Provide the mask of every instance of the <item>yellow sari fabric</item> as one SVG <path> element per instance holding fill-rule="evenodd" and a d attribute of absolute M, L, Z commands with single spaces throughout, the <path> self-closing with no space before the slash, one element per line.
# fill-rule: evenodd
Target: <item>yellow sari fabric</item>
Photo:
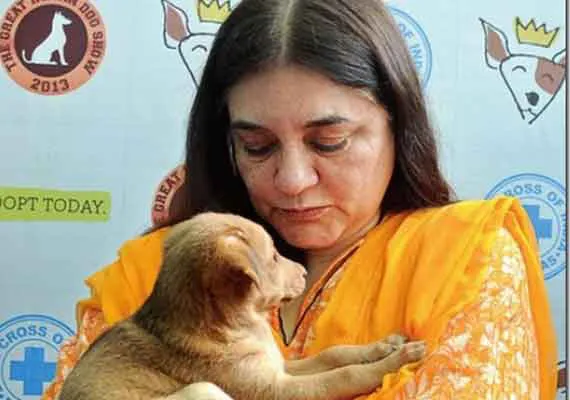
<path fill-rule="evenodd" d="M 541 400 L 555 398 L 556 374 L 556 341 L 534 232 L 525 212 L 515 199 L 500 198 L 495 200 L 464 202 L 440 208 L 390 216 L 368 235 L 359 249 L 349 261 L 325 308 L 312 326 L 314 338 L 304 355 L 312 355 L 330 346 L 343 343 L 366 343 L 383 338 L 394 332 L 401 332 L 414 339 L 426 340 L 430 350 L 434 349 L 450 319 L 468 305 L 476 301 L 488 264 L 481 262 L 492 246 L 501 227 L 507 229 L 519 246 L 524 259 L 539 355 Z M 374 398 L 390 399 L 414 372 L 415 366 L 411 365 L 385 377 L 382 388 Z"/>
<path fill-rule="evenodd" d="M 169 228 L 163 228 L 152 233 L 126 242 L 119 251 L 119 259 L 86 279 L 85 283 L 90 288 L 91 298 L 80 301 L 77 305 L 76 316 L 79 325 L 85 310 L 89 308 L 97 308 L 102 310 L 106 324 L 111 325 L 132 315 L 143 303 L 150 294 L 156 280 L 161 264 L 163 253 L 162 245 Z"/>
<path fill-rule="evenodd" d="M 487 266 L 482 260 L 495 241 L 497 232 L 502 228 L 508 230 L 520 248 L 525 265 L 539 357 L 541 399 L 555 398 L 556 374 L 556 341 L 534 232 L 524 210 L 515 199 L 499 198 L 487 201 L 466 201 L 443 207 L 388 216 L 365 237 L 364 241 L 348 261 L 341 277 L 324 310 L 312 324 L 314 339 L 304 355 L 314 354 L 330 346 L 345 343 L 368 343 L 399 331 L 414 339 L 426 340 L 430 349 L 435 347 L 449 320 L 477 298 Z M 86 307 L 97 307 L 102 310 L 106 323 L 111 325 L 133 313 L 149 295 L 157 275 L 162 257 L 162 244 L 167 228 L 127 243 L 120 251 L 120 260 L 90 277 L 86 282 L 91 289 L 92 297 L 78 304 L 78 318 Z M 390 398 L 414 372 L 416 365 L 408 365 L 396 373 L 385 377 L 377 398 Z"/>

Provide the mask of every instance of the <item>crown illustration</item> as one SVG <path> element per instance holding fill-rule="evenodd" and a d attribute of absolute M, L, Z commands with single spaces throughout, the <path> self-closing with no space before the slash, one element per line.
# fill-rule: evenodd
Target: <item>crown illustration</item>
<path fill-rule="evenodd" d="M 220 0 L 211 0 L 209 4 L 205 3 L 209 0 L 198 0 L 198 16 L 202 22 L 208 22 L 221 23 L 227 18 L 231 11 L 229 0 L 222 0 L 221 6 L 219 3 Z"/>
<path fill-rule="evenodd" d="M 527 44 L 545 47 L 550 47 L 557 35 L 559 30 L 559 27 L 549 32 L 546 31 L 546 25 L 542 24 L 537 29 L 534 19 L 531 19 L 527 25 L 522 24 L 521 20 L 517 17 L 515 21 L 516 25 L 515 28 L 518 41 L 522 44 Z"/>

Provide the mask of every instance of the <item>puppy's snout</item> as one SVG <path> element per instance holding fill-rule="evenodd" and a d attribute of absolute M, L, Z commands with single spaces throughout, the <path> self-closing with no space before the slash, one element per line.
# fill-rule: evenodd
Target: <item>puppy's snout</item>
<path fill-rule="evenodd" d="M 286 269 L 285 278 L 285 292 L 284 299 L 286 300 L 291 299 L 297 297 L 303 293 L 305 289 L 306 283 L 306 277 L 307 273 L 305 269 L 302 265 L 292 261 L 288 260 L 288 264 Z"/>

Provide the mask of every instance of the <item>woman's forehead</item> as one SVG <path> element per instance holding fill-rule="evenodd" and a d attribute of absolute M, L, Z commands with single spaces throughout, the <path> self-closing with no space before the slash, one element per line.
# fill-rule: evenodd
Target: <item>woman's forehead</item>
<path fill-rule="evenodd" d="M 351 116 L 358 117 L 358 115 L 369 111 L 370 107 L 378 107 L 373 95 L 363 89 L 358 89 L 336 83 L 319 73 L 302 67 L 294 66 L 285 66 L 263 71 L 247 77 L 230 90 L 228 98 L 228 106 L 232 122 L 241 121 L 257 125 L 278 124 L 284 121 L 298 125 L 314 124 L 324 119 L 339 118 L 351 119 Z"/>

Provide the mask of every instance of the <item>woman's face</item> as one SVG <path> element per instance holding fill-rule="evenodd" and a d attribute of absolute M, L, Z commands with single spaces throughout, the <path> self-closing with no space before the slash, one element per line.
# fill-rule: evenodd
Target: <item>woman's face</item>
<path fill-rule="evenodd" d="M 322 250 L 349 244 L 358 238 L 379 220 L 379 207 L 392 174 L 394 163 L 394 143 L 387 112 L 367 92 L 334 83 L 323 75 L 299 66 L 283 66 L 248 76 L 230 90 L 228 100 L 232 137 L 238 170 L 245 183 L 254 206 L 259 215 L 273 226 L 286 241 L 296 247 L 307 250 Z"/>

